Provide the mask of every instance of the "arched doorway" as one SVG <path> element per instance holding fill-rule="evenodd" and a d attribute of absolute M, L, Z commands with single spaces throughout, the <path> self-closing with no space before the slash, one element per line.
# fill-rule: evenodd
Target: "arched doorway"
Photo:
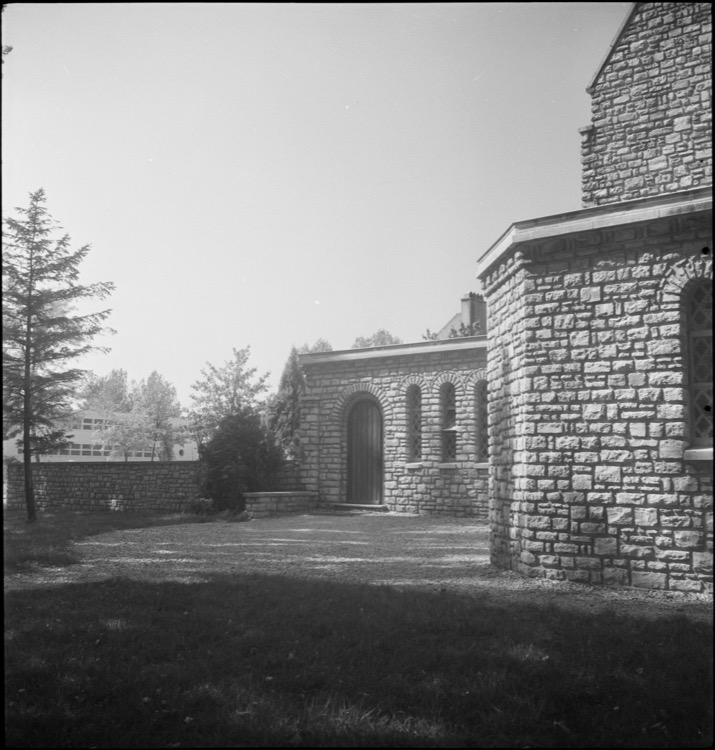
<path fill-rule="evenodd" d="M 373 399 L 361 399 L 353 405 L 348 416 L 347 465 L 347 502 L 357 504 L 382 504 L 383 492 L 383 430 L 381 410 Z"/>

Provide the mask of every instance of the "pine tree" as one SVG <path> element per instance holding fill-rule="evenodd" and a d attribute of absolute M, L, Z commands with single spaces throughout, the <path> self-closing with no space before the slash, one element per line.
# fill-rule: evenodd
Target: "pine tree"
<path fill-rule="evenodd" d="M 279 443 L 289 458 L 300 458 L 300 448 L 298 432 L 301 419 L 300 400 L 305 390 L 305 380 L 297 349 L 293 346 L 281 376 L 278 392 L 272 400 L 270 412 L 270 426 Z"/>
<path fill-rule="evenodd" d="M 53 431 L 59 419 L 68 414 L 84 371 L 68 367 L 70 361 L 90 352 L 107 350 L 91 343 L 97 335 L 111 331 L 103 326 L 111 310 L 82 315 L 70 315 L 68 311 L 78 300 L 107 297 L 115 286 L 107 281 L 84 286 L 79 283 L 79 268 L 90 249 L 88 245 L 71 252 L 69 235 L 52 239 L 58 228 L 45 207 L 45 192 L 41 189 L 31 194 L 29 208 L 16 208 L 20 218 L 6 218 L 3 239 L 3 371 L 4 417 L 10 437 L 21 433 L 24 452 L 26 506 L 29 522 L 36 519 L 34 491 L 32 482 L 31 457 L 38 440 Z"/>

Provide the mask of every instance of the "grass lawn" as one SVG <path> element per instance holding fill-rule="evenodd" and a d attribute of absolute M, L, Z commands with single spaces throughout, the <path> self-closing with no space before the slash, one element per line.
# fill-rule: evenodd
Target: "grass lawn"
<path fill-rule="evenodd" d="M 84 546 L 111 534 L 112 545 L 131 544 L 140 551 L 147 540 L 170 534 L 189 554 L 227 520 L 111 514 L 59 513 L 26 526 L 20 514 L 5 514 L 6 745 L 12 747 L 197 747 L 302 746 L 447 747 L 708 747 L 712 737 L 712 625 L 680 615 L 659 618 L 558 608 L 552 605 L 447 591 L 338 582 L 325 579 L 228 570 L 203 543 L 201 581 L 184 582 L 165 576 L 154 564 L 144 574 L 106 567 L 101 578 L 63 580 L 61 573 L 81 566 Z"/>

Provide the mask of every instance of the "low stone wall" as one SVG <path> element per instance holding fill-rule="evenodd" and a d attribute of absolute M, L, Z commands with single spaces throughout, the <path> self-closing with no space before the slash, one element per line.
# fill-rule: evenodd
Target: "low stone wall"
<path fill-rule="evenodd" d="M 283 464 L 271 477 L 270 482 L 273 491 L 289 492 L 306 490 L 302 479 L 302 473 L 300 464 L 296 460 L 288 459 Z"/>
<path fill-rule="evenodd" d="M 278 515 L 302 512 L 308 512 L 316 509 L 318 505 L 318 493 L 302 491 L 292 491 L 277 492 L 259 492 L 245 493 L 245 510 L 254 518 L 263 518 Z"/>
<path fill-rule="evenodd" d="M 100 510 L 165 512 L 179 512 L 187 510 L 189 502 L 199 494 L 199 462 L 152 462 L 98 463 L 82 462 L 60 463 L 35 463 L 32 468 L 36 507 L 41 510 L 66 509 L 89 511 Z M 25 509 L 23 464 L 12 464 L 8 467 L 7 509 Z"/>

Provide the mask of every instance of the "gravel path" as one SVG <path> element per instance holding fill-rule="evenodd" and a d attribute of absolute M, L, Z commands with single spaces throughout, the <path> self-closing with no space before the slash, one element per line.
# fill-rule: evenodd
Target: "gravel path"
<path fill-rule="evenodd" d="M 469 519 L 443 518 L 397 514 L 347 514 L 329 513 L 288 516 L 242 522 L 222 518 L 198 523 L 191 517 L 169 524 L 109 531 L 76 541 L 72 550 L 80 557 L 78 564 L 6 577 L 6 588 L 88 581 L 116 577 L 197 582 L 210 573 L 261 573 L 405 587 L 428 587 L 491 597 L 506 603 L 510 600 L 598 611 L 605 609 L 642 616 L 663 616 L 679 614 L 702 621 L 712 621 L 712 600 L 702 596 L 669 592 L 605 588 L 526 578 L 512 572 L 493 568 L 489 563 L 489 526 Z"/>

